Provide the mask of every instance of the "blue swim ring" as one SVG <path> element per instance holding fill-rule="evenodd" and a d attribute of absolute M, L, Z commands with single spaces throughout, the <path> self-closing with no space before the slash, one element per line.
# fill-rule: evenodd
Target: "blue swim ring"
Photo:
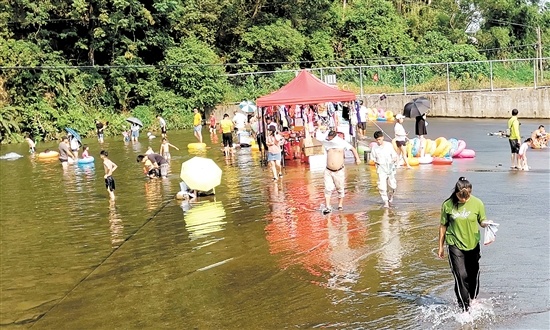
<path fill-rule="evenodd" d="M 94 157 L 90 156 L 91 157 L 82 158 L 77 160 L 77 164 L 86 164 L 93 163 L 94 161 Z"/>

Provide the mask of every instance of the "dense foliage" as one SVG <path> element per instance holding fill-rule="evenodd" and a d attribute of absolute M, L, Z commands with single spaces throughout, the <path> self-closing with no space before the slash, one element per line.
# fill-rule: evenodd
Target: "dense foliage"
<path fill-rule="evenodd" d="M 21 141 L 23 134 L 29 133 L 38 139 L 53 139 L 68 125 L 85 135 L 93 132 L 95 118 L 111 122 L 110 133 L 115 133 L 126 125 L 124 118 L 131 115 L 138 117 L 148 126 L 156 125 L 155 114 L 162 114 L 173 129 L 190 126 L 192 108 L 207 110 L 223 102 L 234 102 L 246 97 L 252 99 L 276 88 L 287 81 L 291 74 L 272 76 L 243 74 L 248 72 L 350 65 L 369 65 L 444 62 L 535 57 L 536 27 L 540 26 L 544 46 L 550 42 L 550 10 L 534 0 L 429 0 L 425 1 L 377 0 L 185 0 L 11 0 L 0 3 L 0 142 Z M 469 79 L 485 75 L 486 66 L 452 68 L 452 77 Z M 422 66 L 407 73 L 410 82 L 421 81 L 429 74 Z M 400 72 L 384 75 L 388 81 L 400 79 Z"/>

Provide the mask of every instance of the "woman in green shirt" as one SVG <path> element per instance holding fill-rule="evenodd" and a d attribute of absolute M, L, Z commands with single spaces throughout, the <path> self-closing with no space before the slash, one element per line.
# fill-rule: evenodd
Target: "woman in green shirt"
<path fill-rule="evenodd" d="M 471 300 L 475 299 L 479 291 L 479 270 L 480 248 L 479 244 L 480 238 L 479 226 L 484 227 L 489 223 L 486 219 L 484 203 L 472 194 L 472 184 L 463 177 L 459 177 L 451 196 L 442 203 L 439 233 L 439 247 L 438 254 L 439 258 L 444 258 L 444 241 L 447 245 L 450 267 L 455 280 L 454 290 L 460 307 L 465 311 L 469 310 Z"/>

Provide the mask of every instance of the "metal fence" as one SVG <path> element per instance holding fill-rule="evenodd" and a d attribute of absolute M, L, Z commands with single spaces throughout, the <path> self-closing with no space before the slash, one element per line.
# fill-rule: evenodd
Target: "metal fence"
<path fill-rule="evenodd" d="M 449 93 L 471 91 L 489 91 L 509 89 L 534 88 L 550 87 L 550 57 L 540 58 L 460 62 L 408 64 L 392 65 L 327 67 L 308 69 L 329 84 L 337 84 L 340 88 L 352 91 L 362 97 L 369 94 L 394 94 L 439 93 L 444 92 Z M 299 70 L 280 70 L 278 71 L 241 73 L 230 75 L 229 80 L 239 85 L 238 81 L 243 81 L 244 77 L 255 77 L 254 82 L 248 84 L 250 89 L 265 87 L 265 82 L 287 81 L 296 74 Z"/>

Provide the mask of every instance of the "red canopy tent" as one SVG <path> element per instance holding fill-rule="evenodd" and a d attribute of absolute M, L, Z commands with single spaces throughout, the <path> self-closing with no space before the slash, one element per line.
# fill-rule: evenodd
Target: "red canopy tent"
<path fill-rule="evenodd" d="M 260 107 L 267 106 L 305 104 L 315 104 L 327 102 L 346 101 L 356 100 L 356 95 L 352 92 L 339 90 L 328 85 L 304 69 L 296 77 L 287 84 L 276 91 L 270 94 L 261 97 L 256 100 L 256 105 Z"/>

